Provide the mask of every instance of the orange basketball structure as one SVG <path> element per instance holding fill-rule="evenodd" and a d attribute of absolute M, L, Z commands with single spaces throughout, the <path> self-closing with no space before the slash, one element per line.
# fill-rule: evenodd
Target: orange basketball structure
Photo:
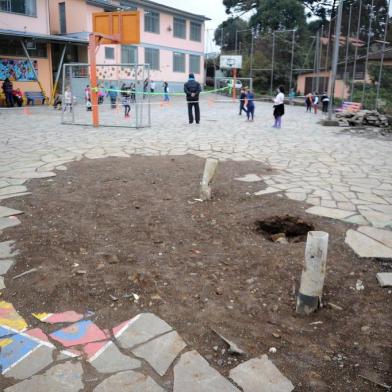
<path fill-rule="evenodd" d="M 137 11 L 126 11 L 124 12 L 115 12 L 93 13 L 93 31 L 89 37 L 89 50 L 91 81 L 91 98 L 93 123 L 94 127 L 99 127 L 98 104 L 98 87 L 96 71 L 96 51 L 100 44 L 140 44 L 140 13 Z"/>
<path fill-rule="evenodd" d="M 136 44 L 140 43 L 140 16 L 138 11 L 125 11 L 123 12 L 107 12 L 93 13 L 93 32 L 97 34 L 102 34 L 107 36 L 118 37 L 117 42 L 118 43 L 126 45 Z M 101 40 L 101 44 L 109 44 L 114 42 L 112 40 L 105 38 Z"/>

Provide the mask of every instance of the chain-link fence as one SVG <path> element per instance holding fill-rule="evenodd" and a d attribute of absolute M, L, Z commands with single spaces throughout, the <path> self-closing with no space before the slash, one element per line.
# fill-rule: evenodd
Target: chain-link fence
<path fill-rule="evenodd" d="M 106 64 L 96 66 L 98 84 L 97 89 L 98 96 L 99 126 L 136 128 L 151 127 L 151 96 L 146 92 L 149 86 L 150 72 L 149 64 Z M 92 125 L 91 81 L 90 76 L 90 64 L 73 63 L 64 65 L 63 75 L 62 102 L 62 124 Z"/>

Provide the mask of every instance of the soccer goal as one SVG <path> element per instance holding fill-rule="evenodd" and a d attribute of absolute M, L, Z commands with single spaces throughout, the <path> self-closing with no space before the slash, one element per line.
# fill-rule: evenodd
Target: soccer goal
<path fill-rule="evenodd" d="M 146 64 L 105 64 L 96 66 L 97 84 L 96 91 L 98 95 L 99 126 L 135 128 L 151 127 L 151 113 L 150 96 L 146 91 L 146 87 L 150 78 L 150 67 Z M 86 125 L 94 125 L 91 114 L 92 108 L 92 87 L 89 64 L 73 63 L 64 65 L 63 72 L 62 95 L 61 99 L 62 105 L 61 119 L 63 124 Z"/>

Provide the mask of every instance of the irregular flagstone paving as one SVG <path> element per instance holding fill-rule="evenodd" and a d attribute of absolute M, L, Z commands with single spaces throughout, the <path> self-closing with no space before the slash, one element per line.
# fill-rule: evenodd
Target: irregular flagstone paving
<path fill-rule="evenodd" d="M 272 129 L 267 119 L 271 118 L 271 105 L 258 103 L 256 122 L 248 123 L 238 116 L 236 107 L 228 103 L 211 105 L 202 104 L 202 124 L 195 128 L 187 124 L 185 102 L 174 99 L 171 109 L 153 109 L 153 127 L 149 129 L 95 128 L 59 124 L 59 114 L 47 108 L 34 108 L 32 116 L 23 116 L 20 111 L 8 112 L 6 116 L 2 115 L 2 127 L 0 131 L 0 232 L 20 223 L 16 215 L 23 213 L 1 205 L 2 200 L 28 195 L 30 190 L 25 181 L 35 178 L 49 179 L 56 175 L 55 170 L 66 170 L 65 164 L 85 158 L 128 157 L 135 154 L 151 156 L 193 154 L 202 158 L 213 157 L 223 160 L 230 159 L 237 161 L 254 160 L 270 166 L 274 171 L 269 175 L 255 172 L 233 180 L 248 182 L 265 181 L 254 197 L 274 194 L 311 205 L 306 212 L 333 219 L 338 219 L 361 226 L 347 231 L 346 242 L 360 257 L 392 257 L 392 174 L 391 141 L 354 137 L 336 128 L 324 128 L 316 123 L 317 116 L 304 114 L 304 108 L 288 107 L 281 130 Z M 116 373 L 103 381 L 95 388 L 96 392 L 114 391 L 118 392 L 130 390 L 151 392 L 167 390 L 167 384 L 158 385 L 157 380 L 172 368 L 174 374 L 173 387 L 175 392 L 209 391 L 214 392 L 238 391 L 237 387 L 215 370 L 195 351 L 190 351 L 176 332 L 164 321 L 152 314 L 147 313 L 139 315 L 114 328 L 112 338 L 90 321 L 79 318 L 62 319 L 76 322 L 49 335 L 66 349 L 59 351 L 40 329 L 28 330 L 28 325 L 11 304 L 0 300 L 0 357 L 1 371 L 4 376 L 25 380 L 5 389 L 5 392 L 40 391 L 55 392 L 84 390 L 82 362 L 69 362 L 70 357 L 86 361 L 102 374 Z M 264 391 L 261 385 L 270 385 L 269 391 L 291 391 L 293 386 L 266 357 L 262 356 L 246 362 L 231 371 L 230 376 L 245 391 Z M 0 274 L 4 276 L 14 263 L 17 255 L 13 241 L 0 242 Z M 156 380 L 139 371 L 140 365 L 156 372 Z M 57 320 L 54 314 L 40 314 L 42 321 Z M 390 276 L 378 275 L 381 286 L 389 282 Z M 83 109 L 79 116 L 88 116 Z M 0 285 L 5 280 L 0 276 Z"/>
<path fill-rule="evenodd" d="M 152 107 L 153 126 L 149 129 L 105 128 L 96 129 L 87 127 L 60 124 L 60 115 L 55 111 L 45 108 L 35 108 L 31 115 L 22 116 L 20 111 L 9 112 L 2 117 L 3 123 L 0 138 L 0 176 L 0 198 L 20 196 L 28 192 L 25 181 L 32 178 L 48 178 L 55 175 L 54 170 L 65 170 L 65 163 L 84 158 L 127 157 L 134 154 L 149 155 L 175 155 L 192 154 L 202 157 L 213 156 L 220 159 L 245 160 L 255 160 L 271 166 L 276 171 L 270 175 L 251 173 L 238 180 L 247 181 L 257 181 L 259 177 L 268 185 L 255 194 L 259 196 L 275 193 L 280 193 L 293 200 L 306 202 L 316 208 L 307 211 L 360 225 L 369 225 L 388 230 L 392 228 L 392 182 L 391 141 L 358 137 L 342 132 L 342 128 L 326 128 L 316 123 L 322 116 L 306 115 L 302 107 L 288 107 L 284 119 L 283 128 L 278 131 L 270 127 L 271 105 L 258 102 L 256 122 L 250 124 L 237 115 L 236 105 L 228 103 L 210 105 L 207 97 L 202 105 L 202 122 L 198 128 L 187 125 L 184 102 L 179 99 L 173 99 L 171 108 Z M 92 123 L 89 115 L 81 108 L 75 108 L 79 120 Z M 109 108 L 102 108 L 102 115 L 117 124 L 120 119 L 113 115 Z M 386 253 L 381 248 L 379 258 Z"/>
<path fill-rule="evenodd" d="M 169 383 L 160 377 L 165 376 L 169 368 L 173 366 L 173 386 L 169 389 L 177 392 L 200 392 L 235 392 L 239 389 L 216 370 L 196 351 L 186 351 L 187 345 L 178 334 L 164 321 L 152 313 L 143 313 L 113 328 L 114 337 L 103 341 L 92 341 L 107 336 L 89 320 L 81 320 L 47 336 L 40 328 L 27 330 L 27 324 L 13 309 L 11 304 L 3 303 L 3 307 L 11 310 L 2 317 L 0 327 L 0 368 L 2 376 L 22 381 L 4 390 L 10 392 L 41 391 L 76 391 L 83 390 L 83 364 L 85 360 L 102 375 L 110 375 L 97 385 L 93 392 L 108 392 L 149 391 L 153 392 L 168 391 Z M 234 368 L 232 377 L 240 386 L 245 372 L 253 384 L 244 382 L 244 391 L 251 391 L 246 385 L 256 385 L 260 377 L 260 371 L 274 383 L 280 386 L 292 385 L 271 362 L 262 363 L 256 362 L 257 366 L 251 361 L 244 363 L 242 368 Z M 42 319 L 45 324 L 48 316 L 64 323 L 64 317 L 72 320 L 80 315 L 75 312 L 70 311 L 57 314 L 38 313 Z M 6 325 L 17 319 L 20 327 L 25 327 L 23 333 Z M 60 342 L 63 347 L 56 347 L 49 340 L 48 336 Z M 133 347 L 131 351 L 121 352 L 119 348 L 120 340 L 123 347 Z M 146 375 L 146 371 L 155 371 L 156 380 Z M 275 389 L 284 392 L 290 389 Z M 78 362 L 68 361 L 77 358 Z M 70 345 L 75 344 L 77 349 Z M 57 363 L 64 360 L 68 362 Z M 266 383 L 266 378 L 261 381 Z"/>
<path fill-rule="evenodd" d="M 268 359 L 267 355 L 263 355 L 259 358 L 255 358 L 241 364 L 230 371 L 230 378 L 234 380 L 243 390 L 245 392 L 290 392 L 294 390 L 294 387 L 290 380 L 283 376 L 273 363 Z"/>

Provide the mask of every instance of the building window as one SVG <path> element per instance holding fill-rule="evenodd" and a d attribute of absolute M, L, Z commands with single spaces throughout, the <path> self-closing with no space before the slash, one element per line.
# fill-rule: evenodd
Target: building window
<path fill-rule="evenodd" d="M 113 47 L 105 47 L 105 59 L 110 60 L 114 60 L 115 58 L 115 51 Z"/>
<path fill-rule="evenodd" d="M 0 11 L 12 12 L 13 13 L 23 14 L 23 15 L 36 17 L 37 16 L 36 7 L 36 0 L 0 0 Z"/>
<path fill-rule="evenodd" d="M 186 37 L 186 20 L 181 18 L 174 17 L 173 28 L 173 33 L 174 37 L 185 39 Z"/>
<path fill-rule="evenodd" d="M 23 49 L 19 40 L 14 41 L 10 40 L 4 40 L 0 39 L 0 55 L 16 56 L 25 57 L 25 53 Z M 47 43 L 38 43 L 34 42 L 34 45 L 30 46 L 26 42 L 27 49 L 31 57 L 36 58 L 47 58 Z"/>
<path fill-rule="evenodd" d="M 175 72 L 179 72 L 184 73 L 185 71 L 185 53 L 173 52 L 173 71 Z"/>
<path fill-rule="evenodd" d="M 149 10 L 145 10 L 144 15 L 144 21 L 145 29 L 144 27 L 145 32 L 150 32 L 159 34 L 160 30 L 159 26 L 160 24 L 160 15 L 158 12 Z"/>
<path fill-rule="evenodd" d="M 149 48 L 145 48 L 145 63 L 150 65 L 150 68 L 153 70 L 159 70 L 160 68 L 160 53 L 158 49 Z"/>
<path fill-rule="evenodd" d="M 189 72 L 192 73 L 196 74 L 200 74 L 200 65 L 201 57 L 198 55 L 190 55 L 189 58 Z"/>
<path fill-rule="evenodd" d="M 137 47 L 128 45 L 122 45 L 121 48 L 121 63 L 124 64 L 136 64 L 137 62 Z"/>
<path fill-rule="evenodd" d="M 59 10 L 60 30 L 60 34 L 66 34 L 67 31 L 66 26 L 66 13 L 65 2 L 62 2 L 58 4 Z"/>
<path fill-rule="evenodd" d="M 196 41 L 201 42 L 201 25 L 200 23 L 192 22 L 190 24 L 190 38 L 192 41 Z"/>

